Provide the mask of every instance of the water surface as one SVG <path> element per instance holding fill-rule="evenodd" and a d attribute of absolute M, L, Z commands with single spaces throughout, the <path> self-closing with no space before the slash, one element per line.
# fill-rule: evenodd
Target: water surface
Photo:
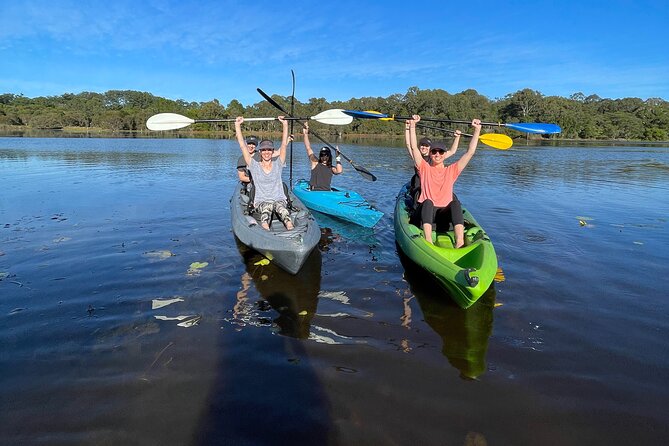
<path fill-rule="evenodd" d="M 0 444 L 435 444 L 592 445 L 665 444 L 668 440 L 669 366 L 666 278 L 668 274 L 669 147 L 531 147 L 518 142 L 510 151 L 481 148 L 456 184 L 458 196 L 492 237 L 503 274 L 487 294 L 467 311 L 457 308 L 429 277 L 396 252 L 392 223 L 395 195 L 413 171 L 404 148 L 360 145 L 341 146 L 344 153 L 379 177 L 369 183 L 349 167 L 334 183 L 356 190 L 386 214 L 372 231 L 316 214 L 323 230 L 320 245 L 297 276 L 287 274 L 236 242 L 230 228 L 229 198 L 234 187 L 239 149 L 229 140 L 178 139 L 0 138 Z M 294 178 L 306 177 L 308 168 L 302 144 L 295 143 Z"/>

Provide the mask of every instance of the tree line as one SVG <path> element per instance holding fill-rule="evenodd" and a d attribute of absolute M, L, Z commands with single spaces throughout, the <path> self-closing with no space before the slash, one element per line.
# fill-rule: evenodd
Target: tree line
<path fill-rule="evenodd" d="M 642 99 L 636 98 L 610 99 L 576 93 L 567 98 L 558 96 L 546 96 L 532 89 L 523 89 L 499 99 L 492 100 L 471 89 L 453 95 L 441 89 L 423 90 L 413 86 L 404 94 L 394 94 L 387 97 L 366 97 L 330 102 L 323 98 L 312 98 L 305 102 L 295 101 L 295 116 L 312 116 L 329 109 L 373 110 L 404 117 L 416 113 L 424 116 L 460 120 L 466 120 L 476 117 L 489 122 L 537 122 L 558 123 L 562 128 L 561 135 L 544 137 L 575 139 L 610 139 L 660 141 L 669 140 L 669 102 L 659 98 Z M 277 116 L 277 110 L 263 100 L 247 107 L 235 99 L 225 106 L 216 99 L 206 102 L 189 102 L 158 97 L 146 92 L 126 90 L 111 90 L 104 93 L 83 92 L 78 94 L 30 98 L 10 93 L 0 95 L 0 126 L 15 128 L 53 129 L 58 128 L 149 133 L 145 124 L 150 115 L 163 112 L 179 113 L 194 119 L 210 119 L 233 118 L 240 115 L 248 117 Z M 353 134 L 402 135 L 404 127 L 391 122 L 375 120 L 354 120 L 351 124 L 344 126 L 325 126 L 314 122 L 309 124 L 323 133 Z M 233 132 L 232 123 L 200 123 L 178 132 Z M 270 132 L 278 129 L 276 122 L 249 123 L 249 128 L 262 132 Z M 275 95 L 273 99 L 289 108 L 290 97 Z M 514 133 L 501 127 L 494 130 L 499 133 Z"/>

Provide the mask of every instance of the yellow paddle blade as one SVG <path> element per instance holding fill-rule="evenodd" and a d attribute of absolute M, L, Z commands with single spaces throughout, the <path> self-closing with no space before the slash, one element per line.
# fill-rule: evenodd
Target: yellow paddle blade
<path fill-rule="evenodd" d="M 502 150 L 505 150 L 511 147 L 513 143 L 512 139 L 508 135 L 491 133 L 489 134 L 483 134 L 479 136 L 479 141 L 484 144 L 491 147 Z"/>
<path fill-rule="evenodd" d="M 378 115 L 378 119 L 384 121 L 389 121 L 394 120 L 394 116 L 390 116 L 386 114 L 377 111 L 371 110 L 365 110 L 364 112 L 369 114 Z"/>

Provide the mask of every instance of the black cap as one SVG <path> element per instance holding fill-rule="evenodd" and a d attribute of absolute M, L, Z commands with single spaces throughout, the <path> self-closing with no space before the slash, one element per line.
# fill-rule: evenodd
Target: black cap
<path fill-rule="evenodd" d="M 420 139 L 419 144 L 419 145 L 423 145 L 432 146 L 432 142 L 429 138 L 425 137 L 424 137 Z"/>
<path fill-rule="evenodd" d="M 441 141 L 434 141 L 431 146 L 431 150 L 438 149 L 444 150 L 445 152 L 445 142 Z"/>
<path fill-rule="evenodd" d="M 258 140 L 256 136 L 249 136 L 248 138 L 247 136 L 246 143 L 249 144 L 253 144 L 257 146 L 258 144 Z"/>

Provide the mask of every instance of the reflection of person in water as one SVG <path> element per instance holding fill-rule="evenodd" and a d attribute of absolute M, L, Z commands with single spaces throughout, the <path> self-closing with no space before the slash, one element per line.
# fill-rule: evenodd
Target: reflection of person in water
<path fill-rule="evenodd" d="M 279 315 L 273 321 L 278 325 L 280 334 L 297 338 L 309 338 L 310 322 L 316 312 L 320 288 L 321 272 L 321 255 L 318 249 L 312 252 L 297 275 L 293 275 L 270 263 L 266 265 L 257 265 L 264 257 L 240 244 L 238 245 L 246 266 L 246 271 L 242 278 L 242 287 L 245 277 L 250 277 L 256 289 L 259 293 Z M 243 305 L 238 293 L 237 306 L 248 308 L 248 305 Z M 264 310 L 262 304 L 260 304 L 260 311 Z M 242 298 L 247 298 L 244 292 Z"/>
<path fill-rule="evenodd" d="M 440 289 L 433 278 L 401 254 L 400 259 L 405 269 L 405 277 L 421 308 L 424 320 L 442 339 L 442 352 L 447 358 L 450 364 L 460 371 L 460 376 L 464 379 L 475 379 L 487 371 L 485 358 L 493 324 L 493 310 L 495 299 L 495 290 L 492 286 L 476 303 L 466 310 L 456 305 L 445 292 L 435 294 L 435 290 Z"/>

